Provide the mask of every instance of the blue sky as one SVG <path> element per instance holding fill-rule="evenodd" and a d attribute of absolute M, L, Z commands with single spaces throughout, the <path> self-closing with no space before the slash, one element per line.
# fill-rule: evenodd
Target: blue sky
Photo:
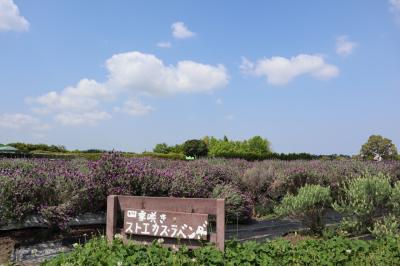
<path fill-rule="evenodd" d="M 400 146 L 399 100 L 400 92 L 400 0 L 280 1 L 215 1 L 84 1 L 73 0 L 57 1 L 0 0 L 0 88 L 2 95 L 0 110 L 0 143 L 19 141 L 35 143 L 62 144 L 71 149 L 101 148 L 140 152 L 151 149 L 157 143 L 177 144 L 191 138 L 200 138 L 207 135 L 241 140 L 256 135 L 268 138 L 276 152 L 307 152 L 319 154 L 343 153 L 356 154 L 370 134 L 381 134 Z"/>

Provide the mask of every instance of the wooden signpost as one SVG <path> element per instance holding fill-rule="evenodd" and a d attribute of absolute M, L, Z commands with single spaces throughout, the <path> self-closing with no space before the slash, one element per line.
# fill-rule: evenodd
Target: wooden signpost
<path fill-rule="evenodd" d="M 208 241 L 214 243 L 220 250 L 224 250 L 225 228 L 225 206 L 224 199 L 199 199 L 159 197 L 123 196 L 112 195 L 107 197 L 107 239 L 112 240 L 115 234 L 120 233 L 126 239 L 130 238 L 137 241 L 148 243 L 156 239 L 162 238 L 166 245 L 184 244 L 191 248 L 195 248 L 202 245 L 201 241 Z M 216 228 L 215 232 L 210 232 L 210 215 L 216 216 Z M 123 217 L 120 222 L 117 218 L 118 216 Z"/>

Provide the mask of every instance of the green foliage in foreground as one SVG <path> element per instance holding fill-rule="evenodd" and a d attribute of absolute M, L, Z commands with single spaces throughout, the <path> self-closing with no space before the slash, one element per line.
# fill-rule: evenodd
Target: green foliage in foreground
<path fill-rule="evenodd" d="M 288 241 L 280 239 L 262 243 L 258 243 L 250 241 L 242 243 L 236 242 L 228 242 L 224 254 L 211 246 L 207 246 L 192 251 L 184 247 L 178 250 L 167 249 L 155 243 L 149 246 L 133 244 L 123 245 L 120 240 L 114 240 L 113 245 L 108 245 L 105 239 L 93 239 L 84 246 L 77 246 L 71 254 L 63 254 L 43 264 L 48 266 L 53 265 L 169 265 L 289 265 L 400 265 L 400 239 L 393 238 L 382 240 L 367 241 L 361 240 L 353 240 L 339 237 L 335 237 L 327 240 L 303 240 L 294 245 Z"/>

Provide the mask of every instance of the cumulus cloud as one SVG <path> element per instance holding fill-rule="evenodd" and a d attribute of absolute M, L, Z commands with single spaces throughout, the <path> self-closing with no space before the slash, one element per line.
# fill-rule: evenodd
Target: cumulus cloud
<path fill-rule="evenodd" d="M 30 115 L 20 113 L 16 113 L 14 114 L 0 114 L 0 128 L 10 129 L 19 130 L 17 129 L 27 128 L 32 129 L 37 131 L 41 131 L 50 129 L 50 126 L 47 124 L 41 123 L 40 120 Z"/>
<path fill-rule="evenodd" d="M 107 89 L 104 85 L 100 84 L 94 80 L 83 79 L 75 86 L 71 86 L 67 87 L 61 92 L 52 91 L 37 98 L 33 100 L 34 101 L 42 106 L 39 108 L 35 108 L 34 111 L 41 113 L 47 113 L 57 111 L 84 111 L 91 110 L 98 107 L 100 99 L 106 99 L 111 96 L 111 92 L 107 90 Z M 32 99 L 28 100 L 32 102 Z"/>
<path fill-rule="evenodd" d="M 98 123 L 99 121 L 108 119 L 112 118 L 110 114 L 104 111 L 94 110 L 95 111 L 80 113 L 64 112 L 60 113 L 55 116 L 55 120 L 63 125 L 68 126 L 73 126 L 85 124 L 94 125 Z"/>
<path fill-rule="evenodd" d="M 338 55 L 345 56 L 352 54 L 352 53 L 355 47 L 356 49 L 357 43 L 350 41 L 348 36 L 345 35 L 339 36 L 336 41 L 336 52 Z"/>
<path fill-rule="evenodd" d="M 150 106 L 142 104 L 136 97 L 143 95 L 152 96 L 171 95 L 179 93 L 194 93 L 209 92 L 226 86 L 230 80 L 224 65 L 209 65 L 187 60 L 179 62 L 175 65 L 165 65 L 162 60 L 151 54 L 147 54 L 135 51 L 115 55 L 108 59 L 105 65 L 109 75 L 103 83 L 90 79 L 83 79 L 74 86 L 65 87 L 61 92 L 52 91 L 38 97 L 27 99 L 27 102 L 34 105 L 33 110 L 39 114 L 49 114 L 54 115 L 56 121 L 64 125 L 95 124 L 99 121 L 111 118 L 110 114 L 102 109 L 102 102 L 117 100 L 123 93 L 133 98 L 124 103 L 122 107 L 116 108 L 116 110 L 132 115 L 145 115 L 156 109 Z"/>
<path fill-rule="evenodd" d="M 182 22 L 176 22 L 171 25 L 171 27 L 173 36 L 178 39 L 183 39 L 190 38 L 196 36 L 196 33 L 193 32 L 188 29 L 186 25 Z"/>
<path fill-rule="evenodd" d="M 240 67 L 243 73 L 260 77 L 265 76 L 269 84 L 274 85 L 284 85 L 290 82 L 297 77 L 303 75 L 308 75 L 315 78 L 325 80 L 335 77 L 339 74 L 339 70 L 335 65 L 327 64 L 322 56 L 317 55 L 300 54 L 294 57 L 288 58 L 277 56 L 261 59 L 254 63 L 245 58 L 242 59 L 242 63 Z"/>
<path fill-rule="evenodd" d="M 400 24 L 400 0 L 389 0 L 390 11 L 395 15 L 396 22 Z"/>
<path fill-rule="evenodd" d="M 210 91 L 224 87 L 228 84 L 229 77 L 225 68 L 223 65 L 214 66 L 186 60 L 178 62 L 176 66 L 170 65 L 165 65 L 160 59 L 153 55 L 136 52 L 131 52 L 113 55 L 106 63 L 109 74 L 108 86 L 112 88 L 122 88 L 128 91 L 143 93 L 149 95 L 162 95 L 180 93 L 203 92 Z"/>
<path fill-rule="evenodd" d="M 160 42 L 156 44 L 158 45 L 157 46 L 161 48 L 171 48 L 172 44 L 169 42 Z"/>
<path fill-rule="evenodd" d="M 29 23 L 24 17 L 20 15 L 19 10 L 19 9 L 12 0 L 0 0 L 0 31 L 27 31 L 29 28 Z"/>
<path fill-rule="evenodd" d="M 123 103 L 125 104 L 121 107 L 117 107 L 116 106 L 115 111 L 120 112 L 122 112 L 132 116 L 141 116 L 146 115 L 155 110 L 156 109 L 149 105 L 146 105 L 142 103 L 136 99 L 131 99 Z"/>

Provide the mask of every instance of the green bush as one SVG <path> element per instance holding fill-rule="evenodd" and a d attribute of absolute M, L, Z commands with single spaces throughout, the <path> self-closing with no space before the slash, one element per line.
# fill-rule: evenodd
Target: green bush
<path fill-rule="evenodd" d="M 252 200 L 245 194 L 235 187 L 231 185 L 217 185 L 214 189 L 212 195 L 213 198 L 225 198 L 225 218 L 227 222 L 231 223 L 240 222 L 244 222 L 250 220 L 253 208 Z"/>
<path fill-rule="evenodd" d="M 397 182 L 392 190 L 392 191 L 390 199 L 390 203 L 392 206 L 392 211 L 396 216 L 400 217 L 400 181 L 398 182 Z"/>
<path fill-rule="evenodd" d="M 373 236 L 378 239 L 382 239 L 387 238 L 399 236 L 400 231 L 399 228 L 400 224 L 397 218 L 393 215 L 389 215 L 382 218 L 375 222 L 373 228 L 371 229 L 370 230 Z"/>
<path fill-rule="evenodd" d="M 66 265 L 89 265 L 108 265 L 112 266 L 133 265 L 184 265 L 188 266 L 195 265 L 272 265 L 280 266 L 293 265 L 400 265 L 400 239 L 396 238 L 368 241 L 347 239 L 338 237 L 325 240 L 303 240 L 294 245 L 288 241 L 280 239 L 261 243 L 250 241 L 241 243 L 230 241 L 226 243 L 225 252 L 221 252 L 212 246 L 206 246 L 193 250 L 184 247 L 178 248 L 165 248 L 155 242 L 149 246 L 135 244 L 131 242 L 125 245 L 119 240 L 114 240 L 112 244 L 108 244 L 106 240 L 97 238 L 90 241 L 84 246 L 76 245 L 74 250 L 68 254 L 62 254 L 42 264 L 47 266 Z"/>
<path fill-rule="evenodd" d="M 287 216 L 299 219 L 306 225 L 315 233 L 321 233 L 324 227 L 323 217 L 326 209 L 331 203 L 330 189 L 319 185 L 305 185 L 304 187 L 300 188 L 297 195 L 287 194 L 284 198 L 281 204 L 274 209 L 276 213 L 281 216 Z"/>
<path fill-rule="evenodd" d="M 342 226 L 345 230 L 349 230 L 360 233 L 367 231 L 368 227 L 372 227 L 377 218 L 381 217 L 388 213 L 390 205 L 390 200 L 392 189 L 389 181 L 389 177 L 381 173 L 375 175 L 365 174 L 364 176 L 357 178 L 346 183 L 343 186 L 342 196 L 337 203 L 333 204 L 334 209 L 344 215 L 345 217 L 342 222 Z"/>

